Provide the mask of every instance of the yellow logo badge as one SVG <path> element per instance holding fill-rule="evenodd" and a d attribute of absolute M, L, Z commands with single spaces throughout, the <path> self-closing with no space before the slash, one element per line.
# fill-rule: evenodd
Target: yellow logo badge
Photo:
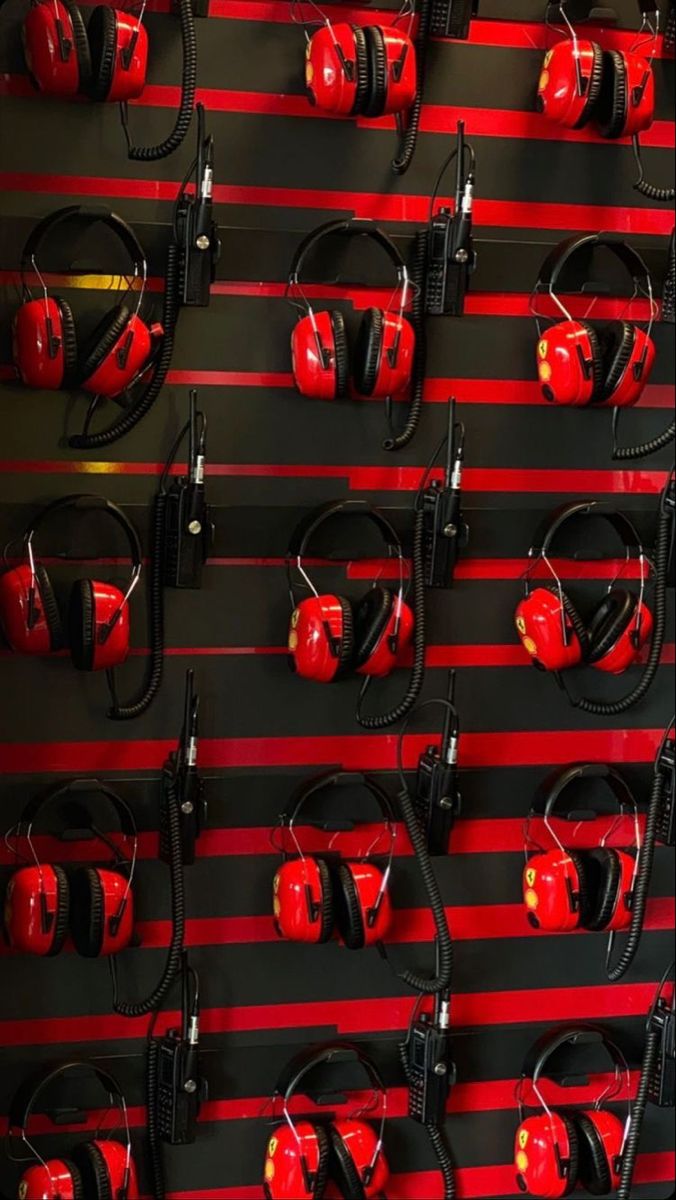
<path fill-rule="evenodd" d="M 533 639 L 529 637 L 525 637 L 523 640 L 524 647 L 529 654 L 534 657 L 537 656 L 537 645 Z"/>
<path fill-rule="evenodd" d="M 538 355 L 540 359 L 546 359 L 548 351 L 548 343 L 546 339 L 541 339 L 538 344 Z"/>
<path fill-rule="evenodd" d="M 265 1167 L 265 1180 L 269 1185 L 273 1181 L 276 1173 L 275 1169 L 275 1165 L 271 1159 L 267 1159 Z"/>
<path fill-rule="evenodd" d="M 529 1162 L 528 1157 L 524 1151 L 520 1150 L 517 1154 L 516 1159 L 516 1165 L 519 1172 L 524 1173 L 528 1170 Z"/>
<path fill-rule="evenodd" d="M 295 630 L 292 629 L 289 634 L 288 643 L 288 648 L 291 652 L 295 651 L 298 645 L 298 636 Z"/>
<path fill-rule="evenodd" d="M 527 868 L 526 873 L 526 880 L 528 887 L 532 888 L 536 882 L 537 876 L 537 871 L 533 868 Z"/>
<path fill-rule="evenodd" d="M 516 628 L 520 635 L 525 635 L 526 631 L 526 624 L 525 619 L 520 614 L 516 619 Z"/>
<path fill-rule="evenodd" d="M 553 50 L 549 49 L 545 56 L 543 65 L 545 69 L 547 69 L 553 57 Z"/>
<path fill-rule="evenodd" d="M 24 1181 L 22 1181 L 19 1186 L 18 1193 L 19 1200 L 26 1200 L 28 1193 L 28 1184 Z"/>
<path fill-rule="evenodd" d="M 538 89 L 540 93 L 544 92 L 547 88 L 550 80 L 549 71 L 543 70 L 540 76 L 539 82 Z"/>
<path fill-rule="evenodd" d="M 538 373 L 540 381 L 545 384 L 549 383 L 552 377 L 552 368 L 548 362 L 541 362 L 538 367 Z"/>
<path fill-rule="evenodd" d="M 528 909 L 533 910 L 537 909 L 539 902 L 538 894 L 532 889 L 528 889 L 525 894 L 525 902 Z"/>
<path fill-rule="evenodd" d="M 529 1140 L 529 1131 L 525 1129 L 519 1130 L 519 1146 L 522 1150 L 526 1148 Z"/>
<path fill-rule="evenodd" d="M 278 1140 L 276 1137 L 272 1137 L 269 1142 L 268 1149 L 268 1155 L 270 1158 L 274 1158 L 278 1147 Z"/>
<path fill-rule="evenodd" d="M 295 608 L 291 616 L 291 627 L 295 629 L 297 627 L 300 617 L 299 608 Z"/>

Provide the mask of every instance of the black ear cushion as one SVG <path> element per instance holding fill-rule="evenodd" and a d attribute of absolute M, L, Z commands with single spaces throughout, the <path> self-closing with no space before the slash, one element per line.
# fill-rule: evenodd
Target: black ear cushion
<path fill-rule="evenodd" d="M 590 912 L 590 890 L 586 859 L 583 855 L 574 851 L 566 851 L 574 866 L 578 876 L 579 914 L 579 922 L 582 927 L 586 928 Z"/>
<path fill-rule="evenodd" d="M 52 944 L 48 957 L 57 956 L 63 948 L 69 929 L 70 921 L 70 889 L 68 877 L 63 869 L 54 865 L 53 869 L 57 884 L 57 903 Z"/>
<path fill-rule="evenodd" d="M 99 367 L 125 329 L 131 315 L 129 309 L 124 305 L 119 305 L 105 314 L 93 331 L 81 352 L 78 369 L 79 382 L 84 383 Z"/>
<path fill-rule="evenodd" d="M 582 114 L 575 126 L 576 129 L 583 128 L 592 116 L 600 94 L 603 78 L 603 51 L 598 43 L 592 41 L 593 51 L 593 60 L 591 76 L 585 104 Z"/>
<path fill-rule="evenodd" d="M 638 602 L 637 596 L 627 589 L 614 588 L 601 602 L 592 616 L 589 625 L 589 647 L 588 662 L 593 663 L 600 661 L 613 647 L 621 634 L 626 630 L 635 614 Z"/>
<path fill-rule="evenodd" d="M 580 324 L 588 334 L 592 355 L 592 373 L 593 391 L 590 403 L 595 403 L 602 399 L 604 394 L 605 374 L 603 353 L 600 339 L 597 330 L 590 322 L 580 320 Z"/>
<path fill-rule="evenodd" d="M 604 138 L 612 139 L 620 137 L 625 127 L 628 101 L 628 91 L 626 67 L 623 54 L 615 50 L 603 51 L 603 67 L 601 88 L 594 115 L 600 133 Z"/>
<path fill-rule="evenodd" d="M 92 63 L 92 74 L 89 92 L 91 99 L 99 101 L 106 100 L 111 87 L 114 68 L 117 37 L 117 22 L 114 9 L 104 5 L 95 7 L 89 22 L 88 33 Z"/>
<path fill-rule="evenodd" d="M 569 1195 L 575 1190 L 578 1180 L 579 1173 L 580 1151 L 579 1139 L 576 1125 L 572 1119 L 566 1114 L 558 1112 L 566 1128 L 569 1139 L 570 1153 L 568 1177 L 566 1188 L 565 1195 Z"/>
<path fill-rule="evenodd" d="M 369 65 L 365 33 L 363 28 L 352 25 L 352 31 L 354 36 L 356 56 L 356 92 L 352 110 L 353 115 L 362 113 L 369 91 Z"/>
<path fill-rule="evenodd" d="M 85 1194 L 84 1186 L 81 1174 L 74 1161 L 65 1157 L 61 1157 L 60 1161 L 64 1164 L 71 1177 L 73 1194 L 74 1200 L 90 1200 Z"/>
<path fill-rule="evenodd" d="M 564 590 L 563 595 L 564 609 L 570 620 L 574 630 L 577 635 L 581 645 L 584 659 L 586 659 L 589 651 L 589 635 L 586 625 L 572 600 Z M 552 589 L 557 598 L 559 595 L 558 590 Z"/>
<path fill-rule="evenodd" d="M 65 644 L 65 637 L 57 600 L 47 570 L 40 564 L 36 564 L 35 575 L 39 593 L 39 597 L 50 636 L 50 647 L 53 652 L 61 650 Z"/>
<path fill-rule="evenodd" d="M 591 931 L 602 931 L 607 927 L 617 903 L 619 886 L 621 881 L 621 866 L 618 854 L 612 849 L 600 847 L 585 853 L 585 867 L 590 896 L 589 913 L 584 926 Z"/>
<path fill-rule="evenodd" d="M 579 1144 L 579 1182 L 590 1194 L 599 1196 L 609 1194 L 612 1189 L 612 1177 L 602 1139 L 592 1120 L 584 1112 L 577 1112 L 574 1117 Z"/>
<path fill-rule="evenodd" d="M 68 616 L 69 642 L 72 661 L 77 670 L 88 671 L 93 670 L 94 652 L 94 610 L 93 591 L 90 579 L 83 579 L 75 582 L 72 587 L 70 596 Z"/>
<path fill-rule="evenodd" d="M 319 872 L 322 891 L 321 920 L 321 926 L 320 943 L 329 942 L 333 934 L 335 926 L 335 905 L 333 879 L 328 863 L 324 859 L 318 858 L 316 860 Z"/>
<path fill-rule="evenodd" d="M 343 627 L 342 636 L 340 641 L 339 664 L 336 679 L 352 668 L 354 659 L 354 621 L 352 605 L 347 598 L 339 596 L 342 612 L 342 623 Z"/>
<path fill-rule="evenodd" d="M 64 359 L 64 387 L 72 386 L 76 379 L 76 372 L 78 357 L 76 327 L 71 307 L 63 298 L 56 296 L 56 302 L 59 307 L 61 315 Z"/>
<path fill-rule="evenodd" d="M 329 1177 L 330 1155 L 330 1144 L 329 1135 L 325 1127 L 315 1124 L 314 1129 L 317 1140 L 319 1155 L 318 1168 L 315 1176 L 313 1192 L 313 1200 L 323 1200 Z"/>
<path fill-rule="evenodd" d="M 79 90 L 84 94 L 89 94 L 91 82 L 92 69 L 90 49 L 87 31 L 80 9 L 74 0 L 61 0 L 69 15 L 73 30 L 73 37 L 79 72 Z"/>
<path fill-rule="evenodd" d="M 602 388 L 603 400 L 609 399 L 617 388 L 623 376 L 630 359 L 636 340 L 636 327 L 628 322 L 619 321 L 609 323 L 602 341 L 602 353 L 604 364 L 604 382 Z"/>
<path fill-rule="evenodd" d="M 334 310 L 331 314 L 331 319 L 335 350 L 335 365 L 336 381 L 335 398 L 340 399 L 346 396 L 348 388 L 349 370 L 347 338 L 344 319 L 342 313 Z"/>
<path fill-rule="evenodd" d="M 337 883 L 335 890 L 335 905 L 337 913 L 339 928 L 348 949 L 355 950 L 363 949 L 365 942 L 365 924 L 357 891 L 352 873 L 349 864 L 339 863 L 335 875 Z"/>
<path fill-rule="evenodd" d="M 374 651 L 392 610 L 394 603 L 394 594 L 388 589 L 376 586 L 369 589 L 354 608 L 354 665 L 355 669 L 364 665 Z"/>
<path fill-rule="evenodd" d="M 81 1173 L 85 1197 L 89 1200 L 116 1200 L 112 1192 L 108 1167 L 98 1147 L 91 1142 L 86 1142 L 76 1147 L 72 1156 Z"/>
<path fill-rule="evenodd" d="M 353 375 L 356 388 L 364 396 L 371 396 L 375 387 L 382 353 L 384 322 L 383 311 L 377 308 L 369 308 L 362 317 L 355 345 L 353 359 Z"/>
<path fill-rule="evenodd" d="M 328 1129 L 330 1139 L 331 1159 L 331 1175 L 341 1194 L 347 1200 L 365 1200 L 365 1192 L 364 1187 L 351 1155 L 340 1134 L 332 1124 Z"/>
<path fill-rule="evenodd" d="M 365 26 L 366 45 L 368 60 L 368 70 L 369 82 L 368 93 L 364 106 L 364 115 L 374 117 L 382 115 L 387 94 L 387 59 L 383 34 L 380 26 Z"/>
<path fill-rule="evenodd" d="M 88 958 L 98 957 L 101 951 L 104 929 L 104 905 L 103 890 L 98 872 L 91 868 L 82 868 L 73 873 L 71 880 L 71 933 L 76 949 L 81 956 Z"/>

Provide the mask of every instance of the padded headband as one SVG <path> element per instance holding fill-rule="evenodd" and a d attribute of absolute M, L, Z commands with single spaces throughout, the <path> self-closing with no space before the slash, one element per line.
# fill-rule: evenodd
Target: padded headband
<path fill-rule="evenodd" d="M 304 262 L 309 252 L 322 240 L 329 235 L 341 233 L 351 236 L 366 236 L 380 245 L 392 262 L 399 278 L 406 272 L 405 263 L 399 251 L 391 240 L 374 222 L 367 219 L 344 219 L 325 223 L 310 233 L 302 240 L 295 253 L 289 272 L 289 283 L 298 283 L 300 273 Z"/>
<path fill-rule="evenodd" d="M 386 544 L 400 558 L 402 553 L 400 541 L 393 527 L 384 515 L 366 501 L 356 500 L 345 500 L 328 503 L 312 510 L 301 520 L 292 534 L 287 552 L 287 558 L 301 557 L 305 554 L 310 539 L 323 524 L 331 518 L 338 515 L 359 516 L 369 519 L 379 530 Z"/>
<path fill-rule="evenodd" d="M 104 783 L 96 779 L 73 779 L 62 785 L 58 785 L 42 796 L 33 798 L 25 807 L 19 820 L 17 829 L 20 833 L 24 828 L 32 825 L 45 808 L 63 798 L 78 793 L 95 793 L 107 799 L 117 814 L 122 832 L 132 838 L 137 838 L 137 827 L 131 808 L 120 796 Z"/>
<path fill-rule="evenodd" d="M 64 1063 L 40 1075 L 37 1080 L 21 1085 L 11 1102 L 9 1112 L 9 1128 L 24 1133 L 39 1097 L 46 1088 L 62 1075 L 77 1069 L 86 1069 L 98 1079 L 106 1093 L 114 1097 L 122 1110 L 125 1105 L 124 1096 L 116 1079 L 107 1071 L 90 1063 L 76 1060 Z"/>
<path fill-rule="evenodd" d="M 298 1089 L 305 1076 L 317 1067 L 335 1062 L 352 1061 L 358 1062 L 366 1073 L 373 1088 L 385 1095 L 385 1088 L 381 1075 L 372 1060 L 365 1055 L 358 1046 L 352 1043 L 331 1043 L 318 1048 L 314 1047 L 299 1054 L 290 1062 L 282 1073 L 275 1088 L 275 1095 L 280 1096 L 287 1102 Z"/>
<path fill-rule="evenodd" d="M 343 787 L 355 785 L 363 786 L 374 798 L 386 823 L 395 824 L 396 816 L 390 798 L 383 788 L 378 784 L 372 776 L 361 772 L 329 772 L 304 782 L 294 793 L 291 802 L 293 810 L 288 822 L 295 823 L 302 808 L 311 797 L 324 790 L 334 787 Z"/>
<path fill-rule="evenodd" d="M 645 261 L 637 251 L 624 240 L 611 234 L 600 233 L 577 237 L 573 237 L 562 242 L 551 251 L 542 265 L 536 286 L 536 291 L 545 286 L 556 291 L 556 285 L 564 269 L 575 255 L 584 250 L 590 251 L 596 247 L 605 247 L 618 258 L 635 282 L 643 281 L 648 291 L 652 286 L 651 277 Z"/>
<path fill-rule="evenodd" d="M 605 781 L 612 792 L 621 811 L 626 805 L 635 811 L 637 807 L 635 798 L 627 782 L 617 770 L 609 765 L 598 763 L 582 763 L 569 766 L 550 775 L 545 779 L 536 793 L 531 806 L 531 814 L 550 817 L 564 792 L 579 781 L 587 779 L 601 779 Z"/>
<path fill-rule="evenodd" d="M 104 497 L 91 494 L 72 494 L 54 501 L 43 508 L 38 514 L 25 534 L 24 539 L 26 543 L 31 542 L 38 529 L 47 518 L 59 510 L 71 508 L 81 511 L 90 511 L 99 510 L 107 513 L 124 531 L 129 544 L 132 563 L 135 570 L 139 570 L 142 565 L 142 549 L 139 535 L 131 522 L 119 507 Z"/>
<path fill-rule="evenodd" d="M 602 1027 L 594 1024 L 581 1023 L 576 1025 L 565 1026 L 544 1035 L 530 1048 L 525 1060 L 521 1078 L 531 1080 L 534 1085 L 538 1083 L 550 1058 L 566 1044 L 575 1045 L 579 1040 L 590 1034 L 598 1035 L 614 1066 L 621 1071 L 627 1071 L 627 1063 L 625 1057 L 617 1045 Z"/>
<path fill-rule="evenodd" d="M 548 555 L 553 540 L 567 522 L 577 517 L 594 516 L 602 518 L 610 524 L 618 535 L 626 549 L 635 551 L 637 555 L 643 554 L 643 547 L 638 532 L 629 518 L 623 513 L 615 509 L 604 507 L 604 502 L 586 500 L 565 504 L 554 511 L 547 520 L 537 529 L 531 548 L 531 554 L 536 551 L 544 555 Z"/>
<path fill-rule="evenodd" d="M 69 220 L 79 219 L 88 227 L 97 223 L 105 224 L 116 235 L 127 251 L 133 263 L 141 267 L 146 261 L 146 255 L 131 227 L 117 214 L 103 207 L 74 205 L 59 209 L 43 218 L 34 228 L 28 238 L 23 251 L 21 261 L 22 274 L 31 264 L 32 259 L 37 256 L 38 249 L 47 237 L 56 227 Z"/>

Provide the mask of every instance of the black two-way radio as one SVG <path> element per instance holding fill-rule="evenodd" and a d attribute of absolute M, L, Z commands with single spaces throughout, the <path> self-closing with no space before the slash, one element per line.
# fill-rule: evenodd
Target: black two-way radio
<path fill-rule="evenodd" d="M 649 1029 L 657 1038 L 657 1051 L 654 1064 L 651 1069 L 648 1082 L 648 1098 L 655 1105 L 662 1108 L 673 1108 L 676 1104 L 676 986 L 672 991 L 671 1001 L 667 1001 L 662 994 L 658 997 L 649 1021 Z"/>
<path fill-rule="evenodd" d="M 448 704 L 445 708 L 444 725 L 440 745 L 428 745 L 420 757 L 417 770 L 414 806 L 418 820 L 425 833 L 430 855 L 446 855 L 449 851 L 450 838 L 454 823 L 461 810 L 461 797 L 459 789 L 458 770 L 459 720 L 455 704 L 455 672 L 451 671 L 449 679 Z"/>
<path fill-rule="evenodd" d="M 199 699 L 195 690 L 194 671 L 190 668 L 186 674 L 183 724 L 178 747 L 173 759 L 174 782 L 179 812 L 183 865 L 193 865 L 195 860 L 196 843 L 204 826 L 207 812 L 203 781 L 198 772 Z M 160 844 L 161 857 L 165 857 L 166 841 L 163 829 Z"/>
<path fill-rule="evenodd" d="M 673 847 L 676 843 L 675 813 L 676 809 L 676 736 L 670 729 L 666 733 L 661 746 L 656 766 L 662 781 L 661 799 L 656 834 L 656 840 L 666 846 Z"/>
<path fill-rule="evenodd" d="M 478 14 L 479 0 L 432 0 L 431 7 L 430 34 L 434 37 L 446 37 L 465 41 L 469 35 L 471 19 Z"/>
<path fill-rule="evenodd" d="M 162 1141 L 175 1146 L 192 1144 L 196 1141 L 198 1115 L 201 1104 L 206 1097 L 206 1082 L 201 1075 L 199 1051 L 199 1018 L 200 1012 L 199 979 L 196 971 L 184 959 L 183 984 L 182 1024 L 181 1029 L 170 1029 L 158 1043 L 156 1106 L 157 1131 Z"/>
<path fill-rule="evenodd" d="M 220 248 L 217 226 L 213 218 L 214 138 L 206 134 L 204 106 L 197 104 L 197 152 L 179 196 L 175 212 L 175 232 L 179 253 L 180 301 L 183 306 L 208 306 L 210 298 L 210 288 L 215 277 Z M 188 192 L 187 183 L 194 169 L 195 175 L 194 192 Z"/>
<path fill-rule="evenodd" d="M 472 222 L 475 176 L 475 156 L 472 147 L 465 141 L 463 121 L 458 121 L 456 147 L 445 160 L 437 177 L 431 200 L 427 242 L 427 255 L 425 289 L 425 310 L 428 315 L 443 315 L 462 316 L 471 273 L 475 270 L 477 260 L 472 238 Z M 435 213 L 434 208 L 444 174 L 454 159 L 456 163 L 455 210 L 444 207 Z"/>
<path fill-rule="evenodd" d="M 169 587 L 198 589 L 201 585 L 203 568 L 207 560 L 213 537 L 213 528 L 206 499 L 205 474 L 207 424 L 205 415 L 197 409 L 197 392 L 193 389 L 190 393 L 188 422 L 176 444 L 169 461 L 170 466 L 187 431 L 188 437 L 188 455 L 187 474 L 174 479 L 166 489 L 164 553 L 164 584 Z"/>
<path fill-rule="evenodd" d="M 443 480 L 433 480 L 423 488 L 422 501 L 424 520 L 424 580 L 427 587 L 450 588 L 453 583 L 456 564 L 461 550 L 468 544 L 469 530 L 462 513 L 462 479 L 465 450 L 465 427 L 456 421 L 456 400 L 449 397 L 448 408 L 448 428 L 445 440 L 446 454 Z"/>
<path fill-rule="evenodd" d="M 450 999 L 447 993 L 435 998 L 434 1014 L 422 1013 L 420 1003 L 408 1031 L 407 1040 L 402 1049 L 409 1092 L 409 1118 L 427 1127 L 444 1127 L 450 1090 L 456 1080 L 456 1068 L 451 1055 L 450 1018 Z"/>

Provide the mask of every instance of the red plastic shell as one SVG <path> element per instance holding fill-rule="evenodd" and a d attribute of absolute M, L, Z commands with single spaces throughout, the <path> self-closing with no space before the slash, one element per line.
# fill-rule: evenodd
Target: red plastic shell
<path fill-rule="evenodd" d="M 328 352 L 330 359 L 328 365 L 324 366 L 310 316 L 304 316 L 293 329 L 291 340 L 292 368 L 296 384 L 301 394 L 311 398 L 327 400 L 336 399 L 337 383 L 335 341 L 330 311 L 322 311 L 315 314 L 317 333 L 322 349 Z"/>
<path fill-rule="evenodd" d="M 616 675 L 622 674 L 639 660 L 642 648 L 650 639 L 654 625 L 654 619 L 651 611 L 644 602 L 640 602 L 638 609 L 632 616 L 630 624 L 618 638 L 614 645 L 603 658 L 592 664 L 596 670 Z M 640 621 L 637 638 L 637 620 Z"/>
<path fill-rule="evenodd" d="M 153 337 L 150 329 L 138 314 L 133 314 L 126 326 L 101 364 L 81 385 L 85 391 L 110 398 L 119 395 L 143 369 L 151 355 L 153 347 Z"/>
<path fill-rule="evenodd" d="M 604 402 L 605 407 L 630 407 L 638 402 L 651 375 L 655 361 L 656 349 L 653 341 L 642 328 L 635 327 L 634 345 L 628 362 L 616 388 Z"/>
<path fill-rule="evenodd" d="M 324 899 L 322 883 L 318 863 L 313 857 L 297 859 L 283 863 L 275 875 L 273 890 L 274 915 L 279 935 L 288 941 L 315 944 L 321 941 L 322 927 L 321 910 Z M 313 919 L 308 906 L 308 898 L 317 908 L 317 916 Z"/>
<path fill-rule="evenodd" d="M 391 673 L 397 666 L 412 640 L 415 622 L 413 611 L 405 601 L 396 596 L 392 611 L 371 655 L 357 670 L 356 674 L 381 678 Z M 396 643 L 392 643 L 397 621 L 399 616 L 399 626 L 397 634 Z"/>
<path fill-rule="evenodd" d="M 0 578 L 0 625 L 10 647 L 14 652 L 25 655 L 49 655 L 52 649 L 51 637 L 45 616 L 38 582 L 35 580 L 34 623 L 31 629 L 28 624 L 31 577 L 30 566 L 26 563 L 4 573 Z"/>
<path fill-rule="evenodd" d="M 383 941 L 391 927 L 393 919 L 393 911 L 388 889 L 384 892 L 377 914 L 370 923 L 369 915 L 374 909 L 380 893 L 383 881 L 383 871 L 373 863 L 350 862 L 345 864 L 349 870 L 359 899 L 365 932 L 364 945 L 368 947 Z"/>
<path fill-rule="evenodd" d="M 10 946 L 18 953 L 45 956 L 49 955 L 52 949 L 57 928 L 58 884 L 54 868 L 50 865 L 24 867 L 14 873 L 9 882 L 5 897 L 4 924 Z M 42 896 L 46 903 L 46 910 L 50 919 L 50 929 L 45 931 L 42 925 Z"/>
<path fill-rule="evenodd" d="M 581 94 L 578 84 L 573 40 L 560 42 L 548 51 L 544 59 L 538 86 L 538 106 L 548 119 L 567 128 L 579 127 L 586 109 L 595 56 L 594 42 L 578 40 L 580 72 L 583 85 Z"/>
<path fill-rule="evenodd" d="M 101 1140 L 97 1139 L 93 1143 L 105 1161 L 110 1181 L 110 1189 L 112 1196 L 116 1196 L 121 1192 L 127 1164 L 127 1147 L 117 1140 Z M 127 1200 L 139 1200 L 139 1193 L 136 1167 L 132 1156 L 129 1166 L 129 1181 L 126 1193 Z"/>
<path fill-rule="evenodd" d="M 29 1167 L 22 1176 L 19 1184 L 18 1193 L 22 1200 L 74 1200 L 76 1193 L 71 1171 L 64 1161 L 56 1159 L 50 1159 L 46 1163 Z"/>
<path fill-rule="evenodd" d="M 530 917 L 538 928 L 546 932 L 570 932 L 580 927 L 580 912 L 577 900 L 580 890 L 580 882 L 577 870 L 569 854 L 557 847 L 551 851 L 534 855 L 524 867 L 522 882 L 524 904 Z"/>
<path fill-rule="evenodd" d="M 77 95 L 80 89 L 79 68 L 71 18 L 61 0 L 46 0 L 32 6 L 26 16 L 23 27 L 24 54 L 28 68 L 40 91 L 48 95 L 66 97 Z M 70 47 L 64 58 L 61 51 L 58 28 L 60 22 L 64 39 L 70 43 Z"/>
<path fill-rule="evenodd" d="M 408 320 L 396 313 L 386 311 L 382 313 L 383 325 L 383 333 L 375 383 L 370 395 L 375 398 L 384 398 L 395 395 L 409 388 L 415 350 L 415 336 L 413 328 Z"/>
<path fill-rule="evenodd" d="M 354 33 L 350 25 L 342 21 L 332 25 L 324 26 L 313 35 L 306 49 L 305 80 L 311 102 L 325 111 L 343 114 L 352 113 L 357 93 L 357 62 Z M 341 51 L 347 65 L 347 72 L 341 57 Z"/>
<path fill-rule="evenodd" d="M 314 1188 L 308 1189 L 303 1168 L 303 1158 L 309 1175 L 315 1177 L 319 1168 L 320 1154 L 318 1141 L 314 1126 L 309 1121 L 299 1121 L 295 1126 L 295 1133 L 286 1125 L 278 1127 L 272 1135 L 268 1144 L 264 1172 L 264 1184 L 266 1195 L 272 1200 L 313 1200 Z"/>
<path fill-rule="evenodd" d="M 94 610 L 94 652 L 91 670 L 95 671 L 111 669 L 124 663 L 129 653 L 130 637 L 130 621 L 129 606 L 119 588 L 106 582 L 91 581 Z M 107 637 L 102 642 L 103 630 L 119 608 L 120 614 Z"/>
<path fill-rule="evenodd" d="M 587 406 L 594 397 L 593 352 L 588 332 L 579 321 L 562 321 L 549 328 L 538 341 L 536 355 L 538 376 L 545 399 L 556 404 L 571 406 Z"/>
<path fill-rule="evenodd" d="M 288 648 L 294 668 L 300 677 L 321 682 L 330 682 L 335 678 L 340 666 L 339 656 L 332 648 L 327 632 L 340 642 L 343 636 L 343 610 L 338 596 L 327 594 L 302 600 L 292 614 L 288 639 Z"/>
<path fill-rule="evenodd" d="M 623 52 L 622 57 L 624 62 L 628 97 L 629 101 L 624 126 L 620 136 L 630 136 L 648 130 L 653 123 L 655 114 L 655 85 L 653 69 L 648 61 L 643 55 L 633 52 Z"/>
<path fill-rule="evenodd" d="M 413 43 L 407 35 L 392 27 L 380 27 L 384 42 L 387 64 L 387 94 L 382 114 L 392 114 L 405 111 L 411 107 L 415 99 L 417 90 L 417 61 Z"/>
<path fill-rule="evenodd" d="M 551 1118 L 545 1114 L 527 1118 L 519 1127 L 516 1134 L 514 1158 L 517 1175 L 523 1186 L 522 1190 L 531 1196 L 545 1200 L 556 1200 L 572 1191 L 566 1174 L 562 1174 L 558 1159 L 565 1163 L 570 1162 L 570 1142 L 565 1123 L 559 1114 L 552 1113 Z"/>
<path fill-rule="evenodd" d="M 620 883 L 618 887 L 617 902 L 610 920 L 605 928 L 610 931 L 619 931 L 629 928 L 631 921 L 631 902 L 636 869 L 636 859 L 625 851 L 616 851 L 620 862 Z"/>
<path fill-rule="evenodd" d="M 363 1183 L 363 1181 L 373 1162 L 378 1144 L 378 1137 L 372 1125 L 362 1121 L 346 1119 L 336 1121 L 333 1126 L 342 1140 Z M 382 1147 L 376 1158 L 373 1173 L 368 1183 L 364 1183 L 364 1192 L 367 1198 L 380 1196 L 384 1191 L 389 1180 L 390 1172 Z"/>
<path fill-rule="evenodd" d="M 604 1110 L 592 1110 L 583 1110 L 583 1112 L 593 1124 L 602 1141 L 612 1182 L 611 1189 L 614 1193 L 619 1187 L 621 1180 L 621 1168 L 620 1159 L 624 1137 L 624 1124 L 614 1113 Z"/>
<path fill-rule="evenodd" d="M 104 908 L 104 921 L 103 936 L 100 954 L 103 957 L 118 953 L 128 947 L 131 942 L 134 930 L 134 904 L 132 891 L 128 890 L 128 880 L 120 872 L 98 868 L 97 873 L 101 886 Z M 118 916 L 125 893 L 126 900 L 116 932 L 111 931 L 110 921 Z"/>
<path fill-rule="evenodd" d="M 45 299 L 33 300 L 22 304 L 15 314 L 12 325 L 12 350 L 13 360 L 24 385 L 35 389 L 56 390 L 62 386 L 65 368 L 62 320 L 60 308 L 56 300 L 49 297 Z M 54 338 L 60 339 L 55 353 L 50 356 L 50 346 Z M 51 339 L 48 325 L 51 321 Z"/>
<path fill-rule="evenodd" d="M 563 670 L 579 665 L 583 660 L 582 647 L 568 616 L 564 616 L 568 639 L 568 645 L 564 642 L 560 600 L 557 595 L 545 588 L 536 588 L 518 604 L 515 616 L 516 628 L 524 648 L 531 658 L 547 670 L 553 671 Z"/>
<path fill-rule="evenodd" d="M 118 9 L 115 10 L 116 30 L 115 60 L 110 90 L 106 98 L 110 103 L 140 98 L 146 82 L 148 56 L 148 35 L 145 27 L 138 17 Z M 124 56 L 136 34 L 136 40 L 129 65 L 125 65 Z"/>

